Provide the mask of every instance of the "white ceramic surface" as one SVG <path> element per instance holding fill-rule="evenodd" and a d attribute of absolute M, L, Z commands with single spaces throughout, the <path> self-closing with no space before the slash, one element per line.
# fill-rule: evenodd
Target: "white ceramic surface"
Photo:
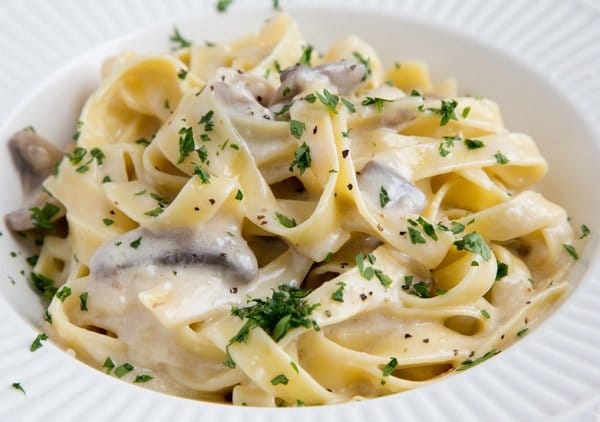
<path fill-rule="evenodd" d="M 208 404 L 162 395 L 113 379 L 82 364 L 48 342 L 33 354 L 28 347 L 39 331 L 43 306 L 19 271 L 29 269 L 23 252 L 14 258 L 9 254 L 22 248 L 4 227 L 0 241 L 0 421 L 69 421 L 142 420 L 147 421 L 288 420 L 292 421 L 423 420 L 535 420 L 555 417 L 565 420 L 600 420 L 600 257 L 597 236 L 593 235 L 571 277 L 577 286 L 571 296 L 541 326 L 499 356 L 467 372 L 414 391 L 364 402 L 316 408 L 284 409 L 256 409 Z M 595 186 L 600 177 L 600 26 L 600 5 L 597 1 L 371 0 L 366 1 L 280 0 L 281 6 L 295 17 L 305 38 L 322 50 L 336 38 L 355 33 L 373 44 L 386 62 L 401 58 L 420 58 L 429 62 L 434 80 L 456 75 L 462 93 L 479 94 L 499 101 L 507 127 L 533 135 L 550 164 L 550 172 L 539 189 L 551 199 L 567 207 L 575 225 L 586 222 L 594 233 L 599 232 L 600 199 Z M 272 11 L 270 0 L 237 0 L 226 14 L 215 13 L 215 1 L 187 0 L 0 0 L 0 142 L 17 130 L 32 123 L 41 134 L 64 144 L 70 139 L 82 102 L 98 81 L 99 68 L 103 58 L 126 48 L 146 52 L 165 50 L 174 22 L 191 39 L 225 40 L 255 30 Z M 0 145 L 0 215 L 8 212 L 20 203 L 18 180 L 4 145 Z M 10 386 L 19 381 L 27 391 L 26 397 Z"/>

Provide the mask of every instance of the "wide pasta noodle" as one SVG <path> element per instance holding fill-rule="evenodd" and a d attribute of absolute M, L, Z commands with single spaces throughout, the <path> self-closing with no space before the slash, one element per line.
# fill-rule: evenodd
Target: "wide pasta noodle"
<path fill-rule="evenodd" d="M 260 406 L 320 405 L 379 396 L 415 388 L 469 367 L 503 350 L 536 324 L 568 289 L 567 271 L 573 260 L 568 251 L 578 244 L 564 209 L 530 189 L 547 172 L 547 164 L 531 137 L 505 129 L 498 106 L 489 99 L 458 96 L 454 80 L 432 84 L 426 64 L 416 61 L 397 62 L 387 71 L 374 48 L 354 36 L 341 40 L 321 55 L 307 45 L 291 17 L 278 13 L 257 34 L 226 44 L 195 44 L 167 54 L 146 56 L 127 53 L 105 63 L 102 83 L 87 101 L 80 118 L 77 141 L 43 188 L 66 208 L 67 236 L 47 235 L 34 272 L 53 279 L 59 289 L 48 308 L 47 329 L 52 338 L 92 366 L 153 389 L 196 399 Z M 278 338 L 276 328 L 255 324 L 239 342 L 235 340 L 249 322 L 230 311 L 250 306 L 248 298 L 266 300 L 283 285 L 307 290 L 310 324 L 290 326 Z"/>

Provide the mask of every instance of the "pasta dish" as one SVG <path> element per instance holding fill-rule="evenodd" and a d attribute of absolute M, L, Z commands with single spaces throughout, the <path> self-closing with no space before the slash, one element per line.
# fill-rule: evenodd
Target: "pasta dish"
<path fill-rule="evenodd" d="M 256 34 L 227 43 L 191 42 L 174 29 L 172 52 L 156 55 L 125 53 L 105 61 L 101 83 L 83 107 L 72 144 L 62 153 L 28 128 L 16 134 L 9 144 L 31 202 L 7 216 L 7 224 L 15 231 L 33 231 L 44 238 L 31 275 L 34 287 L 49 300 L 43 332 L 82 361 L 117 378 L 182 397 L 252 406 L 288 406 L 319 405 L 371 398 L 412 389 L 468 369 L 495 355 L 528 333 L 569 289 L 567 270 L 578 257 L 579 242 L 590 231 L 582 224 L 580 234 L 571 227 L 564 209 L 531 189 L 548 168 L 532 137 L 506 129 L 496 103 L 484 97 L 460 96 L 454 79 L 433 83 L 423 62 L 405 59 L 385 67 L 374 48 L 355 36 L 344 38 L 321 53 L 304 40 L 291 17 L 279 12 Z"/>

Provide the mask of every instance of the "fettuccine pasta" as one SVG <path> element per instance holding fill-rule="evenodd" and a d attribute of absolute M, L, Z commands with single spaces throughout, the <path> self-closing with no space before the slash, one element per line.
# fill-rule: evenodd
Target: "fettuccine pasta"
<path fill-rule="evenodd" d="M 57 168 L 42 184 L 48 196 L 63 210 L 68 229 L 62 234 L 48 232 L 34 271 L 35 283 L 51 291 L 45 329 L 52 338 L 90 365 L 122 379 L 160 391 L 196 399 L 255 406 L 319 405 L 375 397 L 412 389 L 459 372 L 499 353 L 533 327 L 568 290 L 567 271 L 577 255 L 578 236 L 570 226 L 565 210 L 530 188 L 547 172 L 547 164 L 531 137 L 505 129 L 497 104 L 489 99 L 458 95 L 454 79 L 432 84 L 425 63 L 406 59 L 386 68 L 373 47 L 356 37 L 342 38 L 321 55 L 303 39 L 293 19 L 281 13 L 269 20 L 258 34 L 227 43 L 188 42 L 177 32 L 173 39 L 182 46 L 171 53 L 144 56 L 128 52 L 105 62 L 102 82 L 84 105 L 74 142 Z"/>

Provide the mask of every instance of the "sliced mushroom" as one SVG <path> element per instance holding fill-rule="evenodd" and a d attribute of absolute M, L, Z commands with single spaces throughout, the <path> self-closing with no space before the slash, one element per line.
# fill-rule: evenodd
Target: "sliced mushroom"
<path fill-rule="evenodd" d="M 8 146 L 14 163 L 19 173 L 23 191 L 27 197 L 40 186 L 44 179 L 52 173 L 56 165 L 61 159 L 63 155 L 61 151 L 45 139 L 29 129 L 24 129 L 14 134 L 8 142 Z"/>
<path fill-rule="evenodd" d="M 331 86 L 333 90 L 342 95 L 347 95 L 353 91 L 364 82 L 367 69 L 364 64 L 348 60 L 343 60 L 339 62 L 313 67 L 297 64 L 282 71 L 280 76 L 281 84 L 274 100 L 273 104 L 279 103 L 291 98 L 295 95 L 308 89 L 315 84 L 326 85 Z"/>
<path fill-rule="evenodd" d="M 221 81 L 217 81 L 210 84 L 211 88 L 219 99 L 226 105 L 235 112 L 272 120 L 273 114 L 269 109 L 262 106 L 250 91 L 241 85 L 230 85 Z"/>
<path fill-rule="evenodd" d="M 36 228 L 31 210 L 33 208 L 37 208 L 42 211 L 46 209 L 47 204 L 51 204 L 59 210 L 48 216 L 48 221 L 51 223 L 63 217 L 66 211 L 62 204 L 57 200 L 49 195 L 45 192 L 41 192 L 29 206 L 20 208 L 5 215 L 5 223 L 8 228 L 13 231 L 27 231 Z"/>
<path fill-rule="evenodd" d="M 380 196 L 383 188 L 387 194 L 389 200 L 383 208 L 383 210 L 396 213 L 407 214 L 418 214 L 425 208 L 426 202 L 426 197 L 420 190 L 390 167 L 375 160 L 371 160 L 363 169 L 357 179 L 360 191 L 365 199 L 369 204 L 371 208 L 378 209 L 382 209 Z"/>
<path fill-rule="evenodd" d="M 216 73 L 215 80 L 218 80 L 236 88 L 241 88 L 250 92 L 257 102 L 264 106 L 270 104 L 274 97 L 277 91 L 276 87 L 266 79 L 250 73 L 246 73 L 230 68 L 219 68 Z"/>
<path fill-rule="evenodd" d="M 258 276 L 258 265 L 254 255 L 243 238 L 204 227 L 193 230 L 186 228 L 169 229 L 141 227 L 124 234 L 103 245 L 93 256 L 90 261 L 90 272 L 99 279 L 113 279 L 120 271 L 138 268 L 142 270 L 152 266 L 172 268 L 183 267 L 195 267 L 203 271 L 211 271 L 230 282 L 239 281 L 247 284 Z"/>

